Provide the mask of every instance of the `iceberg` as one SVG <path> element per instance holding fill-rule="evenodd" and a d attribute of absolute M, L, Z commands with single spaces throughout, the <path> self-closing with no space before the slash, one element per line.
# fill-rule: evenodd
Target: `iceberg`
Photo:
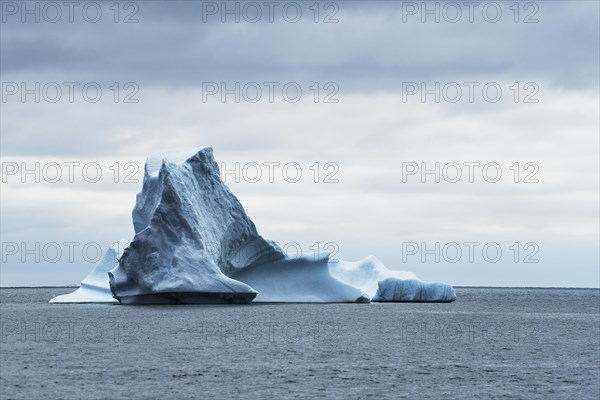
<path fill-rule="evenodd" d="M 375 302 L 452 302 L 457 298 L 454 290 L 450 285 L 439 282 L 426 282 L 415 279 L 408 279 L 388 278 L 379 282 L 377 291 L 372 299 Z"/>
<path fill-rule="evenodd" d="M 78 289 L 71 293 L 52 298 L 49 302 L 52 303 L 118 303 L 117 299 L 113 298 L 109 285 L 108 272 L 118 265 L 118 261 L 128 243 L 127 239 L 122 239 L 110 246 L 101 259 L 94 267 L 90 273 L 83 279 Z"/>
<path fill-rule="evenodd" d="M 369 302 L 371 298 L 375 301 L 452 301 L 455 297 L 452 287 L 444 284 L 420 282 L 412 272 L 389 270 L 373 255 L 356 262 L 332 260 L 327 252 L 313 256 L 289 257 L 273 242 L 262 237 L 236 197 L 223 182 L 211 147 L 168 150 L 149 156 L 146 161 L 142 190 L 138 193 L 132 215 L 135 234 L 129 245 L 123 239 L 117 247 L 112 247 L 75 292 L 52 299 L 52 303 L 77 302 L 105 302 L 127 304 L 241 303 L 258 302 Z"/>
<path fill-rule="evenodd" d="M 137 195 L 133 216 L 135 236 L 124 252 L 117 267 L 108 273 L 112 295 L 122 303 L 249 303 L 258 294 L 251 286 L 228 277 L 238 270 L 270 260 L 285 257 L 280 249 L 260 236 L 238 200 L 221 180 L 218 166 L 213 156 L 212 147 L 196 149 L 179 149 L 150 156 L 146 162 L 142 191 Z"/>

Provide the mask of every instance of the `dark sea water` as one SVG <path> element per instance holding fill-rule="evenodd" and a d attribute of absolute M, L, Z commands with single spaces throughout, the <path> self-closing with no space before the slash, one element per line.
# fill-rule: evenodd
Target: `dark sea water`
<path fill-rule="evenodd" d="M 451 398 L 598 399 L 600 394 L 600 291 L 595 289 L 539 289 L 457 288 L 457 302 L 449 304 L 281 304 L 158 306 L 74 305 L 47 304 L 50 297 L 72 291 L 68 289 L 0 289 L 1 341 L 0 370 L 0 394 L 2 399 L 97 399 L 264 398 L 409 398 L 444 399 Z"/>

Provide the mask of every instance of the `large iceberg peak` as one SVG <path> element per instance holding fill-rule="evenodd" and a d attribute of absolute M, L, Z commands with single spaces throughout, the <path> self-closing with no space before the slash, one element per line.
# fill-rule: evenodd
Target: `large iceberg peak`
<path fill-rule="evenodd" d="M 282 250 L 259 235 L 254 224 L 246 214 L 240 202 L 221 180 L 218 165 L 214 159 L 211 146 L 198 149 L 179 149 L 152 155 L 147 160 L 142 190 L 137 196 L 133 214 L 135 237 L 124 253 L 117 268 L 110 272 L 110 285 L 114 296 L 122 300 L 126 298 L 136 302 L 135 296 L 153 296 L 152 301 L 157 300 L 156 296 L 176 301 L 182 293 L 194 293 L 228 299 L 235 302 L 252 300 L 256 293 L 250 286 L 229 278 L 234 272 L 256 264 L 283 258 Z"/>
<path fill-rule="evenodd" d="M 145 174 L 154 176 L 158 175 L 160 170 L 164 164 L 168 163 L 170 164 L 181 165 L 193 157 L 197 156 L 199 153 L 208 154 L 212 157 L 213 151 L 212 146 L 208 146 L 204 147 L 190 147 L 170 149 L 154 153 L 150 155 L 146 158 L 145 169 Z"/>

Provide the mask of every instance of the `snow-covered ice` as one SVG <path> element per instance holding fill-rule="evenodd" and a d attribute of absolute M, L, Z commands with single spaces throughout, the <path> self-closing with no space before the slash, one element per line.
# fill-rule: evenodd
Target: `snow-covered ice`
<path fill-rule="evenodd" d="M 339 260 L 331 260 L 329 263 L 329 268 L 332 275 L 339 280 L 360 289 L 371 298 L 375 295 L 378 287 L 378 282 L 388 278 L 411 279 L 416 279 L 415 274 L 411 272 L 391 270 L 385 267 L 381 261 L 374 256 L 370 255 L 357 262 L 351 262 Z"/>
<path fill-rule="evenodd" d="M 329 258 L 329 253 L 320 253 L 318 254 L 291 258 L 287 257 L 283 259 L 247 268 L 242 270 L 233 276 L 234 279 L 241 281 L 251 286 L 259 293 L 254 301 L 259 302 L 368 302 L 369 298 L 360 289 L 347 284 L 337 279 L 331 274 L 328 266 Z"/>
<path fill-rule="evenodd" d="M 85 303 L 89 302 L 98 303 L 118 303 L 118 301 L 113 297 L 109 287 L 108 272 L 118 265 L 118 261 L 128 243 L 127 239 L 122 239 L 109 247 L 103 257 L 87 276 L 83 280 L 79 288 L 73 292 L 68 294 L 58 296 L 51 299 L 49 303 Z"/>

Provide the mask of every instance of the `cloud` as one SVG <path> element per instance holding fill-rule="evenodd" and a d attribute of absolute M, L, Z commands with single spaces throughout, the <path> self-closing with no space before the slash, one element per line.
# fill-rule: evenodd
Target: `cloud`
<path fill-rule="evenodd" d="M 107 8 L 104 18 L 94 25 L 78 17 L 73 24 L 64 19 L 56 23 L 23 23 L 14 15 L 3 24 L 2 67 L 6 79 L 92 80 L 97 81 L 123 80 L 136 82 L 146 87 L 200 86 L 204 81 L 281 81 L 296 80 L 337 81 L 345 90 L 362 91 L 396 89 L 405 81 L 508 79 L 516 76 L 535 81 L 542 79 L 555 86 L 569 88 L 596 88 L 598 83 L 596 68 L 599 47 L 597 18 L 598 4 L 591 2 L 537 2 L 538 10 L 521 10 L 518 23 L 514 22 L 514 12 L 504 3 L 500 20 L 493 24 L 483 17 L 484 2 L 469 23 L 467 7 L 463 9 L 464 17 L 455 23 L 448 22 L 447 13 L 440 11 L 440 23 L 435 23 L 435 16 L 425 16 L 427 23 L 421 23 L 422 9 L 415 15 L 408 15 L 403 9 L 407 2 L 339 2 L 338 23 L 315 23 L 308 8 L 299 23 L 290 23 L 280 17 L 270 24 L 265 17 L 257 23 L 220 23 L 220 18 L 209 17 L 204 24 L 201 3 L 177 2 L 143 2 L 139 4 L 138 23 L 114 23 Z M 523 19 L 534 11 L 537 23 L 523 23 Z"/>
<path fill-rule="evenodd" d="M 594 2 L 540 2 L 536 24 L 515 23 L 507 6 L 500 22 L 421 23 L 419 14 L 403 22 L 402 2 L 339 2 L 338 24 L 316 24 L 310 19 L 291 23 L 224 24 L 212 19 L 204 24 L 198 2 L 140 2 L 137 24 L 114 23 L 108 18 L 96 23 L 2 23 L 1 52 L 2 81 L 33 85 L 58 82 L 64 94 L 56 103 L 15 95 L 1 103 L 2 157 L 2 241 L 20 243 L 93 242 L 105 247 L 122 237 L 132 238 L 130 214 L 141 181 L 145 156 L 165 148 L 212 145 L 220 165 L 231 172 L 225 179 L 264 235 L 282 243 L 298 242 L 305 251 L 334 242 L 340 258 L 358 259 L 372 252 L 393 268 L 413 270 L 422 278 L 466 285 L 588 286 L 597 284 L 598 233 L 598 4 Z M 497 264 L 484 261 L 451 263 L 421 262 L 416 256 L 402 263 L 402 243 L 444 243 L 465 241 L 500 242 L 505 255 Z M 92 266 L 85 260 L 64 263 L 22 262 L 19 253 L 2 264 L 2 285 L 76 283 Z M 256 103 L 227 96 L 223 104 L 219 93 L 207 98 L 201 82 L 260 83 L 264 96 Z M 22 167 L 31 168 L 37 161 L 42 169 L 56 162 L 64 175 L 67 163 L 79 163 L 74 181 L 32 182 L 32 174 L 21 176 Z M 422 182 L 421 168 L 434 168 L 437 162 L 441 170 L 452 163 L 461 166 L 463 177 L 459 183 L 449 183 L 441 171 L 441 182 Z M 503 173 L 500 182 L 488 183 L 478 168 L 474 183 L 467 182 L 465 162 L 496 163 Z M 403 94 L 403 82 L 425 83 L 430 90 L 440 81 L 439 102 L 434 95 Z M 282 97 L 281 87 L 292 80 L 302 88 L 301 100 L 293 104 Z M 103 91 L 98 103 L 86 101 L 80 88 L 88 82 L 96 82 Z M 540 263 L 523 265 L 524 244 L 538 244 Z M 97 183 L 86 180 L 79 168 L 97 163 L 103 175 Z M 503 90 L 499 102 L 487 101 L 481 88 L 492 82 Z M 461 99 L 453 104 L 442 87 L 453 81 L 463 90 Z M 286 164 L 298 165 L 303 175 L 296 184 L 282 171 Z M 336 103 L 324 103 L 326 81 L 337 84 Z M 275 101 L 269 102 L 264 82 L 279 81 Z M 405 163 L 416 163 L 420 171 L 402 179 Z M 70 103 L 63 83 L 79 82 Z M 521 262 L 513 262 L 510 246 L 519 242 Z M 469 101 L 466 82 L 477 82 L 474 101 Z M 267 180 L 268 163 L 278 163 L 273 182 Z M 248 178 L 258 164 L 262 178 L 253 184 Z M 538 183 L 523 183 L 533 169 Z M 115 82 L 119 82 L 119 99 L 115 102 Z M 134 81 L 137 93 L 123 86 Z M 13 176 L 6 171 L 16 165 L 19 169 Z M 314 81 L 320 84 L 316 103 Z M 128 94 L 139 102 L 125 103 Z M 127 175 L 139 181 L 125 184 Z M 525 103 L 528 94 L 538 102 Z M 324 183 L 327 176 L 339 182 Z"/>

